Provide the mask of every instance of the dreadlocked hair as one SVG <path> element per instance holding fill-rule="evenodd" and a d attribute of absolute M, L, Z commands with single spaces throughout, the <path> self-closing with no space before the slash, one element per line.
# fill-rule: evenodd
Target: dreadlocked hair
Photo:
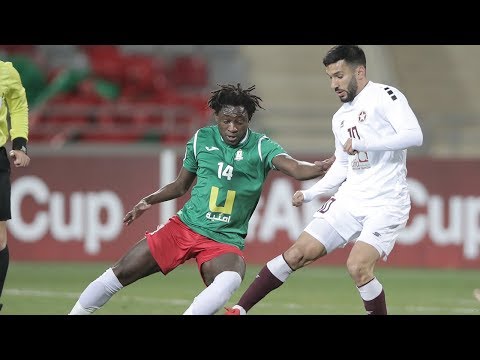
<path fill-rule="evenodd" d="M 259 108 L 264 109 L 260 104 L 262 100 L 261 98 L 250 93 L 255 89 L 255 84 L 244 90 L 238 82 L 236 86 L 231 84 L 225 85 L 216 84 L 221 88 L 211 92 L 212 94 L 208 101 L 208 106 L 214 110 L 215 114 L 218 114 L 223 107 L 228 105 L 235 106 L 243 106 L 247 112 L 249 120 L 251 119 L 255 111 Z"/>

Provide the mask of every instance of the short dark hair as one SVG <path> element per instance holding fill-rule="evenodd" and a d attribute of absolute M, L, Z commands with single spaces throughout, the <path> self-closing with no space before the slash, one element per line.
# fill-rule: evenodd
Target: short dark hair
<path fill-rule="evenodd" d="M 217 85 L 221 88 L 211 92 L 212 94 L 208 101 L 208 106 L 213 110 L 217 116 L 219 112 L 224 106 L 230 105 L 233 106 L 243 106 L 247 112 L 249 120 L 251 119 L 257 108 L 264 108 L 259 104 L 262 100 L 259 96 L 250 93 L 255 89 L 255 84 L 246 89 L 242 89 L 241 84 L 238 82 L 236 86 L 231 84 L 223 85 Z"/>
<path fill-rule="evenodd" d="M 366 69 L 366 57 L 364 52 L 359 46 L 355 45 L 336 45 L 329 50 L 323 59 L 323 63 L 326 67 L 341 60 L 345 60 L 346 63 L 355 67 L 361 65 L 363 65 Z"/>

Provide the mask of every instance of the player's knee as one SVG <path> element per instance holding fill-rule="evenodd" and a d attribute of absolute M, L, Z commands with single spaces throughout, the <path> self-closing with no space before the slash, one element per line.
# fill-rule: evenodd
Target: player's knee
<path fill-rule="evenodd" d="M 242 281 L 241 275 L 234 271 L 224 271 L 222 272 L 216 276 L 214 282 L 223 285 L 224 292 L 229 295 L 227 296 L 231 296 L 232 293 L 238 289 Z"/>
<path fill-rule="evenodd" d="M 325 250 L 323 246 L 317 241 L 311 243 L 305 244 L 305 243 L 300 246 L 295 244 L 284 253 L 284 258 L 288 265 L 294 270 L 296 270 L 309 264 L 315 260 L 322 256 Z"/>
<path fill-rule="evenodd" d="M 292 270 L 296 270 L 306 265 L 307 259 L 304 249 L 300 247 L 296 246 L 292 246 L 291 248 L 286 251 L 283 255 L 286 262 L 290 267 Z"/>
<path fill-rule="evenodd" d="M 0 251 L 4 249 L 6 247 L 7 243 L 7 239 L 6 222 L 4 221 L 0 221 Z"/>
<path fill-rule="evenodd" d="M 348 258 L 346 264 L 348 272 L 353 280 L 354 280 L 356 284 L 362 284 L 370 280 L 373 276 L 373 269 L 365 263 L 352 258 Z"/>
<path fill-rule="evenodd" d="M 216 307 L 214 312 L 218 311 L 220 307 L 226 304 L 233 294 L 239 287 L 242 281 L 241 275 L 234 271 L 223 271 L 215 277 L 214 281 L 209 287 L 211 294 L 214 294 L 215 299 L 218 306 Z M 192 310 L 192 314 L 201 314 L 204 313 L 200 310 L 201 306 L 194 301 Z"/>

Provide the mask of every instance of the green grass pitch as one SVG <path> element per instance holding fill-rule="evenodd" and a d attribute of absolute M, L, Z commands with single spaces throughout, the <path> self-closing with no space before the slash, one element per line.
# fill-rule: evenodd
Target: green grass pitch
<path fill-rule="evenodd" d="M 480 286 L 480 271 L 475 270 L 392 268 L 380 266 L 375 273 L 385 288 L 389 313 L 393 315 L 480 315 L 480 303 L 472 295 L 473 289 Z M 103 263 L 61 263 L 39 262 L 11 262 L 1 301 L 4 305 L 1 315 L 64 315 L 68 313 L 85 287 L 111 264 Z M 294 273 L 283 286 L 268 295 L 250 311 L 249 315 L 330 315 L 364 315 L 364 309 L 357 290 L 344 267 L 309 266 Z M 192 300 L 204 287 L 195 264 L 190 262 L 178 268 L 165 277 L 159 273 L 140 280 L 121 290 L 102 308 L 94 314 L 98 315 L 120 314 L 131 315 L 180 315 L 188 307 Z M 245 278 L 241 286 L 226 305 L 233 305 L 261 268 L 257 265 L 248 265 Z M 222 309 L 218 314 L 224 314 Z"/>

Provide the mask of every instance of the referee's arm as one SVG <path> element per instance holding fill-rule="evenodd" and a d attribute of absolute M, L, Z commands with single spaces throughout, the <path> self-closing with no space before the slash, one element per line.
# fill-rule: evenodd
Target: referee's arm
<path fill-rule="evenodd" d="M 10 135 L 12 142 L 12 150 L 21 150 L 26 153 L 26 149 L 28 138 L 29 129 L 28 114 L 29 111 L 25 88 L 23 86 L 20 76 L 18 72 L 11 63 L 6 63 L 6 68 L 8 72 L 8 79 L 9 84 L 7 93 L 5 95 L 5 99 L 7 103 L 9 111 L 11 124 Z"/>

